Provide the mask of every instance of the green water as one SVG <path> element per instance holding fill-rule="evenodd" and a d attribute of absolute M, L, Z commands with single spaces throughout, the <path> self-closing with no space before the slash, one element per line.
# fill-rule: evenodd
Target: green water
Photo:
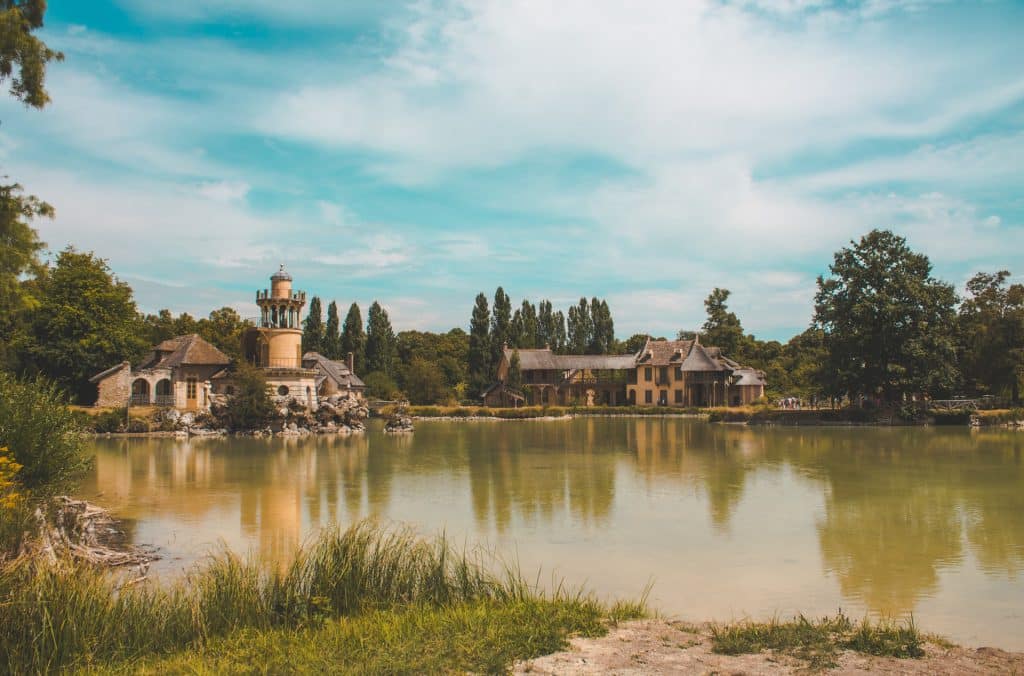
<path fill-rule="evenodd" d="M 283 557 L 319 526 L 371 516 L 413 524 L 424 533 L 444 531 L 459 543 L 482 544 L 547 581 L 560 577 L 609 595 L 636 596 L 653 581 L 652 603 L 666 613 L 693 620 L 836 612 L 904 617 L 912 613 L 920 626 L 968 644 L 1024 649 L 1024 433 L 935 428 L 752 428 L 667 418 L 593 418 L 568 421 L 486 422 L 419 422 L 413 435 L 387 436 L 374 424 L 365 435 L 295 439 L 98 439 L 96 468 L 82 492 L 125 518 L 134 541 L 160 546 L 166 557 L 156 565 L 160 571 L 181 571 L 220 544 L 273 557 Z"/>

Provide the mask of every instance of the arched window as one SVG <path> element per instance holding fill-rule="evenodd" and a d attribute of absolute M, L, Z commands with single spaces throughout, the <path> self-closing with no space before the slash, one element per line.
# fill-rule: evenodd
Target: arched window
<path fill-rule="evenodd" d="M 149 383 L 145 379 L 139 378 L 132 383 L 131 394 L 131 403 L 134 405 L 148 405 L 150 402 L 150 388 Z"/>
<path fill-rule="evenodd" d="M 283 396 L 285 396 L 289 394 L 289 389 L 286 385 L 282 385 L 278 387 L 277 391 L 278 395 Z"/>
<path fill-rule="evenodd" d="M 169 406 L 174 404 L 173 386 L 169 379 L 164 378 L 158 381 L 155 388 L 156 400 L 156 405 Z"/>

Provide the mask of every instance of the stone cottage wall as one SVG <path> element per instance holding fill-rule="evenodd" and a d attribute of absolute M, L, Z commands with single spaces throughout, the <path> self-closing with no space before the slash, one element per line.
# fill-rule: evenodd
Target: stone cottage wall
<path fill-rule="evenodd" d="M 100 407 L 124 407 L 130 398 L 132 379 L 131 369 L 123 368 L 104 379 L 97 384 L 98 396 L 95 406 Z"/>

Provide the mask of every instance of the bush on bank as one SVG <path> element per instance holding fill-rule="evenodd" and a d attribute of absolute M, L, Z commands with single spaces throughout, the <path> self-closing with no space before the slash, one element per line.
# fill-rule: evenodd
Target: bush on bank
<path fill-rule="evenodd" d="M 0 447 L 6 447 L 21 468 L 17 475 L 17 481 L 25 490 L 40 497 L 67 491 L 90 465 L 90 456 L 86 453 L 76 417 L 67 406 L 65 396 L 54 384 L 44 380 L 21 380 L 9 374 L 0 373 Z"/>
<path fill-rule="evenodd" d="M 352 627 L 383 625 L 428 631 L 438 640 L 444 636 L 446 622 L 464 612 L 477 617 L 472 626 L 490 628 L 512 644 L 496 652 L 484 650 L 474 659 L 497 653 L 502 661 L 532 656 L 540 649 L 561 648 L 568 631 L 601 631 L 603 618 L 623 619 L 643 614 L 643 604 L 626 604 L 609 608 L 587 595 L 561 590 L 548 597 L 531 586 L 510 568 L 501 576 L 488 572 L 478 558 L 454 551 L 444 538 L 430 541 L 415 538 L 408 530 L 385 530 L 363 522 L 343 531 L 327 531 L 299 553 L 288 567 L 271 567 L 224 552 L 182 580 L 166 587 L 149 584 L 122 586 L 108 574 L 84 565 L 21 560 L 0 569 L 0 672 L 32 673 L 131 661 L 185 650 L 204 659 L 217 657 L 224 646 L 248 647 L 264 640 L 277 641 L 267 632 L 306 631 L 306 635 L 288 634 L 307 651 L 315 651 L 317 632 L 337 618 L 351 618 L 351 623 L 335 623 L 333 629 L 352 640 Z M 493 626 L 500 618 L 515 619 L 520 629 Z M 542 641 L 535 642 L 534 622 L 546 627 Z M 225 636 L 223 644 L 209 641 Z M 481 663 L 469 661 L 467 668 Z"/>

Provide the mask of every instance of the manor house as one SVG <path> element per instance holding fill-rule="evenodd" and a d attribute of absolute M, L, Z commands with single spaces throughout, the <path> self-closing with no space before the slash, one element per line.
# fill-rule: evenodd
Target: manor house
<path fill-rule="evenodd" d="M 647 340 L 641 351 L 631 355 L 557 355 L 549 349 L 504 349 L 497 373 L 498 381 L 483 393 L 484 404 L 490 406 L 547 405 L 635 405 L 689 407 L 701 407 L 750 404 L 764 395 L 766 380 L 763 372 L 741 365 L 723 355 L 719 348 L 701 345 L 698 338 L 693 340 Z M 515 391 L 507 385 L 512 359 L 518 353 L 521 376 L 521 391 Z"/>

